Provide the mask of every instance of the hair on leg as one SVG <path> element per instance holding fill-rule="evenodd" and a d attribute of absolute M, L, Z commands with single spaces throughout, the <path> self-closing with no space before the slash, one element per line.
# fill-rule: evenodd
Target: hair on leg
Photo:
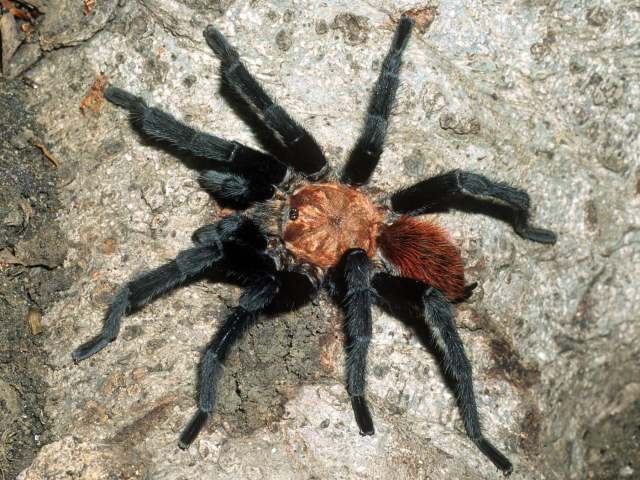
<path fill-rule="evenodd" d="M 308 176 L 318 176 L 324 173 L 327 162 L 319 146 L 312 136 L 290 116 L 283 108 L 273 101 L 242 63 L 237 52 L 228 42 L 221 32 L 210 24 L 203 33 L 208 44 L 221 61 L 222 77 L 258 114 L 267 127 L 276 133 L 283 142 L 288 154 L 285 161 L 295 169 Z"/>
<path fill-rule="evenodd" d="M 113 86 L 109 86 L 103 91 L 106 99 L 130 112 L 132 123 L 152 139 L 168 143 L 177 148 L 193 155 L 221 162 L 231 162 L 240 155 L 255 157 L 259 161 L 274 161 L 270 155 L 239 144 L 195 129 L 178 120 L 170 114 L 154 107 L 149 107 L 143 99 L 124 90 Z"/>
<path fill-rule="evenodd" d="M 273 269 L 272 261 L 265 255 L 259 252 L 266 247 L 266 240 L 252 220 L 240 215 L 225 218 L 216 223 L 202 227 L 194 232 L 194 240 L 199 246 L 180 252 L 174 260 L 162 266 L 144 273 L 121 288 L 108 310 L 102 331 L 99 335 L 77 348 L 72 354 L 72 358 L 77 362 L 85 359 L 95 354 L 116 338 L 120 327 L 121 318 L 134 310 L 142 307 L 159 296 L 179 286 L 189 279 L 212 267 L 217 267 L 225 271 L 227 275 L 242 279 L 251 279 L 256 269 Z"/>
<path fill-rule="evenodd" d="M 149 107 L 142 98 L 117 87 L 109 86 L 104 91 L 105 98 L 110 102 L 130 112 L 132 124 L 152 139 L 167 143 L 181 150 L 197 156 L 223 162 L 230 161 L 236 147 L 233 143 L 216 136 L 199 131 L 181 122 L 170 114 L 154 107 Z M 250 153 L 261 154 L 255 151 Z"/>
<path fill-rule="evenodd" d="M 466 356 L 463 344 L 454 325 L 452 307 L 441 292 L 428 286 L 423 295 L 424 317 L 431 331 L 437 346 L 442 353 L 445 372 L 454 380 L 457 402 L 460 409 L 464 426 L 469 437 L 489 460 L 507 476 L 512 472 L 512 463 L 483 436 L 473 388 L 471 366 Z"/>
<path fill-rule="evenodd" d="M 234 141 L 228 141 L 213 135 L 199 131 L 181 122 L 169 114 L 155 107 L 149 107 L 143 99 L 117 87 L 109 86 L 105 91 L 105 99 L 131 112 L 131 123 L 142 133 L 153 140 L 165 143 L 194 156 L 218 162 L 220 167 L 235 170 L 227 173 L 206 169 L 201 178 L 202 185 L 218 198 L 229 200 L 245 205 L 250 202 L 264 200 L 272 196 L 272 185 L 280 184 L 286 175 L 286 166 L 272 156 Z M 237 187 L 241 181 L 242 188 Z M 231 177 L 236 180 L 227 180 Z"/>
<path fill-rule="evenodd" d="M 260 202 L 272 198 L 274 191 L 274 185 L 264 181 L 264 177 L 257 179 L 255 175 L 245 175 L 236 173 L 231 171 L 209 170 L 205 170 L 200 174 L 199 179 L 200 185 L 212 195 L 220 205 L 227 206 L 238 209 L 245 209 L 254 202 Z"/>
<path fill-rule="evenodd" d="M 222 243 L 228 243 L 232 242 L 236 244 L 248 246 L 258 251 L 263 251 L 267 245 L 266 239 L 257 224 L 249 218 L 243 215 L 231 215 L 221 219 L 217 222 L 199 228 L 193 233 L 192 238 L 196 244 L 205 245 L 216 245 L 222 248 Z"/>
<path fill-rule="evenodd" d="M 179 438 L 179 448 L 186 449 L 193 442 L 206 422 L 213 409 L 216 397 L 216 388 L 221 369 L 233 344 L 243 335 L 244 331 L 256 321 L 259 315 L 272 301 L 278 293 L 280 285 L 275 275 L 264 272 L 262 277 L 246 289 L 240 299 L 240 303 L 224 321 L 222 325 L 206 349 L 200 365 L 200 381 L 198 405 L 198 410 L 192 417 L 185 427 Z"/>
<path fill-rule="evenodd" d="M 441 364 L 446 377 L 451 381 L 467 434 L 482 453 L 507 475 L 511 472 L 512 466 L 508 459 L 491 444 L 483 435 L 476 404 L 472 381 L 472 369 L 464 351 L 464 347 L 454 324 L 452 306 L 443 293 L 423 283 L 409 278 L 395 276 L 381 271 L 372 278 L 372 285 L 374 293 L 374 301 L 394 315 L 411 324 L 421 336 L 428 333 L 434 341 L 434 345 L 440 353 Z"/>
<path fill-rule="evenodd" d="M 205 189 L 214 194 L 218 198 L 246 202 L 250 201 L 251 188 L 249 180 L 246 178 L 231 172 L 224 172 L 213 170 L 207 170 L 202 173 L 200 177 L 200 183 Z"/>
<path fill-rule="evenodd" d="M 372 294 L 370 282 L 370 275 L 371 263 L 365 251 L 361 249 L 354 249 L 346 252 L 344 256 L 344 284 L 345 290 L 343 304 L 343 308 L 345 312 L 345 322 L 347 342 L 347 360 L 346 367 L 347 387 L 355 417 L 361 435 L 374 435 L 373 421 L 367 404 L 365 395 L 367 360 L 368 350 L 372 333 L 372 319 L 371 314 Z"/>
<path fill-rule="evenodd" d="M 83 360 L 97 353 L 109 343 L 115 340 L 118 334 L 122 317 L 134 309 L 141 308 L 155 298 L 175 288 L 183 283 L 189 278 L 198 274 L 222 258 L 222 249 L 213 245 L 208 245 L 194 248 L 180 252 L 174 260 L 162 266 L 144 273 L 134 280 L 127 283 L 124 287 L 120 289 L 108 310 L 102 331 L 98 336 L 80 346 L 72 353 L 72 357 L 75 362 Z"/>
<path fill-rule="evenodd" d="M 475 203 L 490 201 L 496 201 L 508 208 L 512 214 L 510 219 L 517 234 L 526 239 L 541 243 L 555 243 L 557 238 L 556 234 L 548 230 L 532 227 L 528 222 L 529 218 L 530 200 L 529 195 L 523 190 L 515 188 L 505 183 L 495 182 L 482 175 L 460 170 L 455 170 L 426 179 L 412 186 L 394 193 L 391 198 L 391 207 L 395 212 L 412 215 L 419 215 L 449 208 L 456 200 L 465 199 Z"/>
<path fill-rule="evenodd" d="M 364 128 L 342 172 L 341 182 L 358 186 L 367 183 L 377 164 L 382 153 L 387 132 L 388 124 L 398 88 L 402 54 L 408 42 L 414 22 L 410 17 L 402 17 L 399 22 L 390 49 L 385 58 L 369 104 Z"/>

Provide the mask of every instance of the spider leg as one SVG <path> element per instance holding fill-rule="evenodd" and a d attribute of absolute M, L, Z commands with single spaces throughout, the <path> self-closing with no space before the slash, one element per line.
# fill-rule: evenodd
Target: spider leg
<path fill-rule="evenodd" d="M 180 252 L 175 259 L 157 268 L 144 273 L 121 288 L 109 308 L 101 333 L 97 336 L 79 347 L 71 355 L 76 362 L 86 359 L 98 352 L 117 337 L 122 317 L 136 309 L 141 308 L 157 297 L 170 291 L 214 265 L 223 270 L 230 276 L 250 278 L 253 270 L 271 265 L 271 261 L 257 251 L 266 247 L 266 240 L 262 237 L 255 224 L 245 217 L 239 215 L 225 218 L 216 223 L 202 227 L 193 234 L 199 246 Z"/>
<path fill-rule="evenodd" d="M 240 298 L 239 306 L 232 311 L 207 347 L 200 365 L 200 383 L 198 405 L 198 410 L 192 417 L 185 427 L 179 438 L 179 448 L 186 449 L 194 441 L 211 413 L 215 402 L 216 394 L 216 386 L 222 367 L 233 344 L 241 337 L 245 330 L 257 320 L 258 316 L 275 298 L 280 288 L 280 284 L 276 276 L 265 271 L 261 278 L 257 279 L 254 284 L 248 287 Z"/>
<path fill-rule="evenodd" d="M 257 251 L 261 251 L 265 249 L 267 245 L 266 240 L 259 228 L 252 220 L 242 215 L 230 215 L 212 224 L 206 225 L 199 228 L 193 233 L 192 238 L 195 243 L 201 245 L 220 245 L 221 242 L 229 243 L 231 242 L 252 247 Z"/>
<path fill-rule="evenodd" d="M 408 42 L 414 22 L 410 17 L 402 17 L 399 22 L 390 49 L 385 58 L 370 101 L 364 128 L 341 174 L 341 182 L 358 186 L 367 183 L 375 168 L 382 153 L 390 117 L 398 88 L 402 54 Z"/>
<path fill-rule="evenodd" d="M 326 160 L 319 146 L 312 136 L 290 116 L 283 108 L 273 101 L 247 69 L 241 61 L 238 53 L 228 42 L 221 32 L 210 24 L 203 33 L 208 44 L 221 61 L 221 70 L 223 79 L 258 113 L 259 117 L 269 129 L 277 134 L 286 148 L 287 154 L 286 162 L 295 169 L 308 176 L 321 176 L 327 166 Z"/>
<path fill-rule="evenodd" d="M 395 277 L 385 273 L 375 275 L 372 281 L 378 300 L 395 313 L 414 315 L 419 313 L 426 323 L 438 349 L 441 353 L 444 372 L 453 382 L 457 401 L 465 429 L 469 437 L 483 454 L 507 476 L 512 472 L 512 465 L 508 459 L 485 438 L 482 431 L 473 388 L 472 369 L 453 321 L 453 313 L 451 305 L 440 291 L 420 282 L 400 277 Z M 408 304 L 398 308 L 403 298 Z"/>
<path fill-rule="evenodd" d="M 367 355 L 372 332 L 372 319 L 371 315 L 372 293 L 370 282 L 370 273 L 371 263 L 365 251 L 361 249 L 353 249 L 344 254 L 344 273 L 346 290 L 343 305 L 345 311 L 347 340 L 348 341 L 346 370 L 347 382 L 347 389 L 350 396 L 353 410 L 361 435 L 374 435 L 374 427 L 371 415 L 366 401 L 365 394 Z"/>
<path fill-rule="evenodd" d="M 218 162 L 214 170 L 205 168 L 201 178 L 201 184 L 218 198 L 229 200 L 241 204 L 264 200 L 271 197 L 273 192 L 272 186 L 280 183 L 286 176 L 286 166 L 272 156 L 234 141 L 228 141 L 213 135 L 199 131 L 181 122 L 171 115 L 155 107 L 149 107 L 143 99 L 117 87 L 110 86 L 105 89 L 104 95 L 110 102 L 130 111 L 132 124 L 147 137 L 170 145 L 194 156 Z M 219 171 L 221 168 L 232 171 Z"/>
<path fill-rule="evenodd" d="M 207 245 L 193 248 L 180 252 L 175 259 L 157 268 L 143 274 L 120 289 L 108 310 L 102 331 L 99 335 L 77 348 L 72 354 L 73 361 L 77 362 L 92 356 L 116 339 L 120 328 L 121 318 L 133 309 L 141 308 L 155 298 L 177 287 L 190 278 L 195 276 L 222 258 L 223 254 L 221 247 L 213 245 Z"/>
<path fill-rule="evenodd" d="M 423 295 L 424 317 L 434 336 L 436 344 L 443 354 L 444 366 L 448 374 L 456 381 L 456 395 L 466 432 L 471 439 L 485 456 L 498 468 L 508 475 L 512 470 L 512 465 L 509 460 L 486 439 L 482 432 L 474 394 L 472 379 L 472 369 L 464 351 L 464 347 L 453 322 L 453 314 L 451 306 L 442 293 L 432 288 L 427 288 Z"/>
<path fill-rule="evenodd" d="M 508 209 L 509 218 L 517 234 L 526 239 L 537 242 L 551 244 L 555 243 L 557 238 L 556 234 L 549 230 L 532 227 L 528 222 L 529 218 L 530 198 L 526 191 L 515 188 L 505 183 L 495 182 L 482 175 L 460 170 L 455 170 L 432 177 L 395 193 L 391 196 L 391 207 L 394 212 L 411 215 L 418 215 L 446 209 L 457 201 L 463 199 L 469 200 L 476 205 L 488 201 L 497 201 Z"/>

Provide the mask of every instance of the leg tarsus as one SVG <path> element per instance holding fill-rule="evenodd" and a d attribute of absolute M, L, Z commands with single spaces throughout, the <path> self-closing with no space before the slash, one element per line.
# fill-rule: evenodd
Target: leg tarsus
<path fill-rule="evenodd" d="M 179 438 L 178 445 L 182 450 L 186 450 L 192 443 L 198 435 L 205 424 L 209 416 L 209 413 L 199 409 L 191 418 L 183 430 Z"/>
<path fill-rule="evenodd" d="M 100 335 L 83 344 L 75 349 L 72 354 L 72 358 L 76 364 L 77 363 L 88 358 L 92 356 L 101 350 L 114 340 L 110 340 Z"/>
<path fill-rule="evenodd" d="M 374 435 L 375 431 L 371 414 L 365 397 L 360 395 L 351 396 L 351 402 L 355 417 L 356 422 L 362 436 Z"/>
<path fill-rule="evenodd" d="M 119 106 L 129 111 L 131 114 L 138 115 L 147 107 L 142 98 L 120 88 L 109 85 L 104 90 L 104 96 L 109 102 Z"/>
<path fill-rule="evenodd" d="M 226 39 L 220 31 L 212 25 L 208 25 L 203 33 L 206 41 L 209 46 L 223 63 L 231 65 L 235 64 L 235 62 L 239 61 L 239 56 L 237 52 Z"/>
<path fill-rule="evenodd" d="M 125 285 L 118 293 L 109 308 L 101 333 L 89 341 L 80 346 L 72 352 L 72 359 L 77 363 L 90 357 L 97 353 L 116 339 L 118 333 L 121 318 L 126 315 L 127 311 L 130 306 L 130 297 L 131 293 L 129 288 Z"/>
<path fill-rule="evenodd" d="M 514 229 L 517 234 L 523 238 L 539 243 L 548 244 L 555 244 L 557 241 L 557 234 L 552 231 L 545 229 L 533 227 L 528 224 L 526 220 L 522 223 L 515 222 Z"/>
<path fill-rule="evenodd" d="M 499 469 L 503 472 L 505 476 L 509 476 L 512 472 L 513 468 L 512 463 L 496 448 L 484 437 L 480 437 L 479 439 L 472 439 L 480 451 Z"/>

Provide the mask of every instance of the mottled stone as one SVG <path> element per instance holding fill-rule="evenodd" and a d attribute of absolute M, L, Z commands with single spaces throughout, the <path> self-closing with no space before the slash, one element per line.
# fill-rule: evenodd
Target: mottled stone
<path fill-rule="evenodd" d="M 289 5 L 243 0 L 224 2 L 224 14 L 200 1 L 140 0 L 111 11 L 103 1 L 102 26 L 85 19 L 87 32 L 59 30 L 45 35 L 51 46 L 77 45 L 74 49 L 55 49 L 28 71 L 26 78 L 39 88 L 32 107 L 47 130 L 46 142 L 61 151 L 76 175 L 62 190 L 61 226 L 72 242 L 64 263 L 81 272 L 69 295 L 45 312 L 43 323 L 50 389 L 46 409 L 54 436 L 78 438 L 68 445 L 56 443 L 40 453 L 55 465 L 58 457 L 80 472 L 83 463 L 112 467 L 96 444 L 115 439 L 139 456 L 145 468 L 162 478 L 449 478 L 492 479 L 498 474 L 464 434 L 454 399 L 428 349 L 428 340 L 376 308 L 367 388 L 376 426 L 376 436 L 360 437 L 343 383 L 340 311 L 324 297 L 296 312 L 259 322 L 233 350 L 219 386 L 219 402 L 210 421 L 188 453 L 175 447 L 178 433 L 195 408 L 199 355 L 240 293 L 237 287 L 204 281 L 188 285 L 125 318 L 121 336 L 92 359 L 73 366 L 69 352 L 100 329 L 106 306 L 91 296 L 102 286 L 120 284 L 190 248 L 192 231 L 219 218 L 220 210 L 203 194 L 188 161 L 146 141 L 133 131 L 123 111 L 106 104 L 97 118 L 80 115 L 77 85 L 88 85 L 97 72 L 184 120 L 217 135 L 257 147 L 258 140 L 219 94 L 218 61 L 203 42 L 202 28 L 212 20 L 224 32 L 268 91 L 315 136 L 335 167 L 343 162 L 360 130 L 371 90 L 400 13 L 417 7 L 412 2 L 327 2 L 308 0 Z M 466 168 L 529 190 L 533 223 L 559 232 L 559 243 L 550 247 L 521 240 L 506 223 L 470 213 L 442 212 L 437 221 L 449 230 L 479 287 L 470 302 L 458 306 L 458 324 L 472 362 L 478 403 L 487 435 L 515 462 L 514 478 L 605 478 L 611 472 L 637 472 L 631 440 L 619 436 L 637 426 L 637 359 L 639 354 L 640 196 L 638 192 L 640 84 L 631 40 L 639 35 L 640 12 L 624 2 L 607 2 L 605 16 L 584 3 L 439 1 L 437 14 L 424 34 L 415 33 L 405 53 L 398 104 L 391 119 L 387 147 L 371 183 L 375 188 L 390 192 L 447 169 Z M 89 424 L 77 412 L 91 400 L 103 407 Z M 284 30 L 296 43 L 286 50 L 275 39 Z M 100 388 L 115 371 L 121 380 L 111 392 Z M 73 458 L 55 455 L 55 451 L 89 451 Z M 103 241 L 117 238 L 114 252 L 107 254 Z M 104 149 L 116 139 L 123 148 Z"/>
<path fill-rule="evenodd" d="M 85 480 L 110 480 L 115 478 L 123 480 L 135 480 L 147 478 L 148 473 L 142 458 L 133 455 L 131 451 L 126 451 L 117 447 L 79 442 L 74 438 L 69 436 L 44 447 L 33 464 L 18 476 L 18 480 L 66 480 L 70 478 L 81 478 Z"/>

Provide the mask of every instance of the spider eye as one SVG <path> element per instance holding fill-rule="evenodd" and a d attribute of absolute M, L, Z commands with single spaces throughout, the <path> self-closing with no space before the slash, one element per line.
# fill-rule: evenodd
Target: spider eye
<path fill-rule="evenodd" d="M 292 220 L 292 221 L 297 219 L 299 214 L 298 209 L 296 208 L 291 208 L 289 211 L 289 219 Z"/>

